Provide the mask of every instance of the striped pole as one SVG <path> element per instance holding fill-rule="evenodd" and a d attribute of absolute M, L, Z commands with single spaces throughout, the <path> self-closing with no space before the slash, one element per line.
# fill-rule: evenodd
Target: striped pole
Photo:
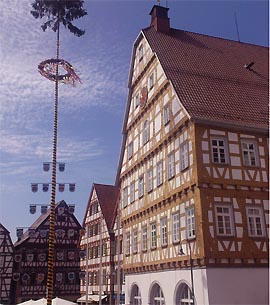
<path fill-rule="evenodd" d="M 53 290 L 54 270 L 54 253 L 55 231 L 55 208 L 56 202 L 55 204 L 56 192 L 56 177 L 57 155 L 57 140 L 58 118 L 58 79 L 59 71 L 58 62 L 57 60 L 56 72 L 55 87 L 54 110 L 54 121 L 53 140 L 53 144 L 52 167 L 52 187 L 51 191 L 50 212 L 50 216 L 49 239 L 48 265 L 47 284 L 47 289 L 46 293 L 47 305 L 52 305 Z M 57 32 L 56 53 L 56 59 L 59 60 L 59 22 L 58 24 Z"/>

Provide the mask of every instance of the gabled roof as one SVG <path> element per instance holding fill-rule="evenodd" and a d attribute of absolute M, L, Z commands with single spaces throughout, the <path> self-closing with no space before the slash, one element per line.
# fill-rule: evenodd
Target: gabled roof
<path fill-rule="evenodd" d="M 268 72 L 268 48 L 209 36 L 170 28 L 170 35 L 155 30 L 152 26 L 142 31 L 152 50 L 156 55 L 167 77 L 171 82 L 181 102 L 193 120 L 233 125 L 241 127 L 268 130 L 268 83 L 269 79 Z M 244 67 L 254 61 L 250 69 Z"/>
<path fill-rule="evenodd" d="M 30 238 L 29 233 L 29 229 L 33 229 L 37 230 L 50 216 L 50 209 L 48 209 L 45 213 L 39 216 L 36 220 L 30 227 L 28 230 L 26 230 L 20 240 L 16 241 L 14 245 L 15 247 L 23 243 L 29 239 Z M 58 207 L 68 207 L 67 203 L 63 200 L 56 204 L 55 210 L 56 214 L 57 212 Z M 74 220 L 81 229 L 81 226 L 76 217 L 73 214 Z"/>
<path fill-rule="evenodd" d="M 93 183 L 92 189 L 91 191 L 89 200 L 84 219 L 84 227 L 86 218 L 88 212 L 93 192 L 95 189 L 97 196 L 98 200 L 102 213 L 107 225 L 108 229 L 112 229 L 114 221 L 117 202 L 119 194 L 119 188 L 115 186 L 111 185 L 108 185 Z"/>

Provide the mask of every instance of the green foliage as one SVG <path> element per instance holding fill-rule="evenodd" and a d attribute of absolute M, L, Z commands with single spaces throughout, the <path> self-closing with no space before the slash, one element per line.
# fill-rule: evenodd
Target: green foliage
<path fill-rule="evenodd" d="M 83 8 L 84 0 L 35 0 L 32 4 L 33 9 L 31 12 L 34 18 L 39 19 L 45 18 L 49 19 L 41 26 L 44 32 L 47 28 L 51 28 L 55 33 L 60 25 L 62 23 L 64 27 L 69 29 L 71 33 L 79 37 L 83 35 L 85 31 L 75 26 L 72 22 L 74 19 L 78 19 L 88 14 Z"/>

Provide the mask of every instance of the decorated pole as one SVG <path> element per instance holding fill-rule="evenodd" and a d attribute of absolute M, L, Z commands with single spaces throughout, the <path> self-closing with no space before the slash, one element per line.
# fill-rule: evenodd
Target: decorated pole
<path fill-rule="evenodd" d="M 46 290 L 47 305 L 51 305 L 52 304 L 54 277 L 54 254 L 55 232 L 55 213 L 56 191 L 56 186 L 57 146 L 58 116 L 58 104 L 59 82 L 70 84 L 74 86 L 76 82 L 81 82 L 79 77 L 76 74 L 71 64 L 64 60 L 59 58 L 60 42 L 60 22 L 71 31 L 75 35 L 79 37 L 85 33 L 83 31 L 72 24 L 73 19 L 77 19 L 87 14 L 83 7 L 84 0 L 58 0 L 54 1 L 42 0 L 36 0 L 32 5 L 33 9 L 30 13 L 36 18 L 41 18 L 46 17 L 50 20 L 47 21 L 41 26 L 44 31 L 49 27 L 57 34 L 56 43 L 56 58 L 49 59 L 42 62 L 38 65 L 38 67 L 40 74 L 50 80 L 55 82 L 54 107 L 53 147 L 52 158 L 52 182 L 50 206 L 49 246 L 48 257 L 47 292 Z M 64 74 L 59 74 L 59 67 L 60 67 L 67 72 Z"/>

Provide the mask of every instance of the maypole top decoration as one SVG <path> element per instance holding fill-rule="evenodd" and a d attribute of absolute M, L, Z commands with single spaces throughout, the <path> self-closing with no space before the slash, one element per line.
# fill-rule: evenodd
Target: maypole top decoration
<path fill-rule="evenodd" d="M 74 87 L 76 82 L 82 83 L 79 77 L 75 72 L 73 66 L 68 62 L 62 59 L 55 59 L 51 58 L 41 62 L 38 66 L 39 73 L 43 76 L 50 80 L 55 82 L 56 80 L 56 71 L 57 65 L 62 70 L 68 73 L 63 74 L 60 74 L 61 72 L 58 75 L 58 81 L 62 82 L 66 84 L 70 84 Z"/>

